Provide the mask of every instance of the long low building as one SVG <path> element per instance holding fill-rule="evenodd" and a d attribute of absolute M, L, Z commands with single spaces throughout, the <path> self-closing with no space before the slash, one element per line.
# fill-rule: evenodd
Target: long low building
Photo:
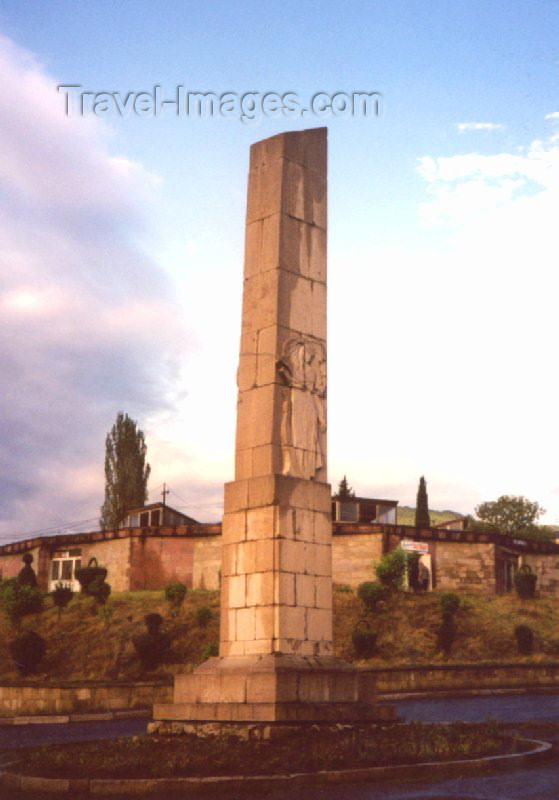
<path fill-rule="evenodd" d="M 159 503 L 133 510 L 120 529 L 39 537 L 19 541 L 0 547 L 0 579 L 16 576 L 22 567 L 22 556 L 31 552 L 40 588 L 50 592 L 59 582 L 79 591 L 75 570 L 93 558 L 108 569 L 107 579 L 115 592 L 130 590 L 159 589 L 171 582 L 179 581 L 191 588 L 219 588 L 221 566 L 221 524 L 199 523 Z M 339 504 L 334 497 L 333 514 L 333 582 L 356 587 L 362 582 L 374 579 L 374 566 L 384 554 L 400 547 L 418 552 L 425 567 L 430 589 L 480 592 L 491 594 L 513 591 L 514 576 L 520 565 L 527 563 L 538 576 L 537 590 L 544 595 L 559 595 L 559 545 L 551 542 L 527 541 L 504 536 L 493 532 L 474 532 L 438 527 L 422 528 L 360 519 L 364 514 L 355 513 L 352 520 L 342 522 Z M 385 519 L 397 505 L 396 501 L 370 501 L 368 506 L 360 497 L 354 501 L 370 515 L 374 503 L 380 519 Z"/>

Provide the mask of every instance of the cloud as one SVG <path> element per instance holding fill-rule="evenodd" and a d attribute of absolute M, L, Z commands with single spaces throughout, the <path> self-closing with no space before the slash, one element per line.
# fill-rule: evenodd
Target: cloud
<path fill-rule="evenodd" d="M 463 122 L 461 123 L 457 123 L 456 126 L 457 130 L 461 133 L 469 131 L 488 131 L 501 130 L 505 128 L 502 124 L 483 122 Z"/>
<path fill-rule="evenodd" d="M 104 437 L 120 408 L 138 419 L 140 424 L 172 404 L 181 347 L 184 351 L 186 333 L 164 272 L 146 253 L 142 244 L 149 208 L 157 196 L 159 180 L 138 164 L 110 152 L 111 130 L 100 120 L 66 117 L 56 82 L 31 55 L 6 38 L 0 37 L 0 66 L 4 87 L 0 97 L 0 179 L 3 189 L 0 199 L 0 366 L 4 387 L 0 400 L 0 544 L 25 532 L 96 514 L 102 500 Z"/>
<path fill-rule="evenodd" d="M 546 115 L 545 114 L 545 119 L 548 120 L 559 120 L 559 111 L 555 111 L 557 112 L 552 112 Z"/>

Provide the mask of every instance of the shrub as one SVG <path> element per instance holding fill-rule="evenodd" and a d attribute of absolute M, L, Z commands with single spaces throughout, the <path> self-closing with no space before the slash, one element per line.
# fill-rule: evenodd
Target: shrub
<path fill-rule="evenodd" d="M 160 629 L 164 619 L 157 613 L 145 614 L 144 621 L 147 628 L 147 633 L 137 635 L 132 638 L 132 643 L 141 661 L 142 669 L 151 670 L 157 667 L 167 652 L 170 646 L 171 640 L 169 635 L 161 632 Z"/>
<path fill-rule="evenodd" d="M 387 554 L 386 554 L 376 566 L 375 569 L 376 576 L 382 585 L 387 589 L 393 591 L 401 589 L 406 571 L 407 557 L 405 551 L 397 549 Z"/>
<path fill-rule="evenodd" d="M 23 675 L 35 672 L 45 653 L 46 649 L 46 645 L 44 639 L 38 634 L 32 631 L 26 631 L 14 639 L 10 644 L 10 653 L 14 661 L 19 672 Z"/>
<path fill-rule="evenodd" d="M 90 595 L 89 588 L 94 581 L 104 581 L 107 576 L 107 569 L 99 566 L 96 557 L 90 558 L 87 566 L 77 569 L 75 573 L 75 578 L 79 581 L 82 593 Z"/>
<path fill-rule="evenodd" d="M 111 593 L 111 586 L 102 577 L 96 578 L 88 585 L 86 594 L 94 598 L 98 605 L 104 605 Z"/>
<path fill-rule="evenodd" d="M 42 610 L 43 596 L 39 590 L 26 584 L 21 584 L 15 579 L 10 579 L 3 582 L 0 592 L 0 603 L 3 609 L 14 625 L 19 625 L 23 617 L 30 614 L 38 613 Z"/>
<path fill-rule="evenodd" d="M 533 573 L 529 565 L 522 565 L 519 569 L 514 578 L 515 587 L 518 595 L 521 599 L 527 599 L 534 598 L 537 579 L 537 575 Z"/>
<path fill-rule="evenodd" d="M 352 590 L 353 591 L 351 586 L 347 584 L 338 584 L 334 585 L 333 590 L 339 593 L 352 593 Z"/>
<path fill-rule="evenodd" d="M 439 628 L 437 645 L 438 649 L 442 651 L 446 657 L 449 657 L 456 634 L 456 625 L 454 619 L 453 614 L 447 612 L 443 612 L 442 621 Z"/>
<path fill-rule="evenodd" d="M 370 658 L 374 653 L 376 648 L 377 634 L 365 620 L 360 620 L 353 629 L 352 634 L 352 642 L 356 656 L 359 658 Z"/>
<path fill-rule="evenodd" d="M 207 644 L 204 648 L 202 652 L 202 660 L 204 661 L 212 657 L 217 657 L 219 654 L 219 646 L 217 642 L 212 642 Z"/>
<path fill-rule="evenodd" d="M 448 614 L 452 616 L 457 612 L 460 606 L 460 598 L 456 594 L 452 593 L 444 593 L 440 595 L 440 600 L 441 610 L 443 615 Z"/>
<path fill-rule="evenodd" d="M 60 620 L 62 610 L 69 604 L 73 597 L 73 593 L 71 589 L 62 585 L 61 583 L 58 583 L 55 588 L 51 593 L 54 605 L 58 608 L 58 616 Z"/>
<path fill-rule="evenodd" d="M 17 577 L 17 580 L 20 585 L 26 585 L 36 589 L 37 586 L 37 578 L 35 572 L 31 566 L 33 559 L 33 555 L 30 553 L 25 553 L 22 559 L 24 566 L 20 571 Z"/>
<path fill-rule="evenodd" d="M 357 589 L 357 595 L 360 601 L 361 601 L 366 612 L 372 612 L 380 600 L 384 599 L 386 595 L 386 588 L 378 582 L 372 581 L 368 581 L 359 585 Z"/>
<path fill-rule="evenodd" d="M 518 653 L 522 655 L 532 655 L 534 644 L 534 635 L 532 630 L 529 626 L 522 624 L 516 626 L 514 631 L 516 640 Z"/>
<path fill-rule="evenodd" d="M 200 606 L 196 611 L 195 617 L 196 621 L 196 625 L 199 627 L 205 628 L 213 617 L 213 613 L 211 609 L 207 606 Z"/>
<path fill-rule="evenodd" d="M 165 588 L 165 598 L 169 605 L 171 616 L 177 616 L 184 601 L 187 592 L 187 588 L 183 583 L 178 582 L 168 584 Z"/>

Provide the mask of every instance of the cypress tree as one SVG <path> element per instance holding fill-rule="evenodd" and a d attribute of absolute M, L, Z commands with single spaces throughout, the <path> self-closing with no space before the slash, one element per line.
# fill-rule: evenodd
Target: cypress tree
<path fill-rule="evenodd" d="M 117 528 L 129 509 L 143 505 L 147 499 L 147 484 L 151 468 L 146 461 L 146 447 L 144 433 L 137 428 L 137 423 L 119 411 L 115 423 L 106 438 L 105 447 L 105 499 L 101 509 L 100 526 L 104 530 Z"/>
<path fill-rule="evenodd" d="M 425 479 L 421 475 L 417 494 L 415 518 L 415 526 L 421 528 L 430 527 L 430 519 L 428 505 L 428 498 Z"/>
<path fill-rule="evenodd" d="M 339 499 L 345 499 L 355 497 L 355 493 L 352 487 L 349 486 L 346 476 L 344 475 L 343 479 L 339 482 L 338 491 L 337 495 Z"/>

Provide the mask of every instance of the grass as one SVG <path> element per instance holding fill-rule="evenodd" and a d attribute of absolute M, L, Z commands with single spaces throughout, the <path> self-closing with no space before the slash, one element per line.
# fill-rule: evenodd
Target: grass
<path fill-rule="evenodd" d="M 462 514 L 451 510 L 435 511 L 430 509 L 429 512 L 431 524 L 433 526 L 443 522 L 447 522 L 454 519 L 465 516 Z M 397 524 L 402 525 L 415 525 L 415 507 L 401 506 L 397 506 Z"/>
<path fill-rule="evenodd" d="M 215 591 L 190 590 L 178 616 L 172 617 L 162 591 L 129 592 L 112 595 L 103 619 L 91 599 L 76 595 L 59 619 L 51 600 L 47 597 L 43 613 L 24 618 L 22 629 L 37 630 L 47 641 L 47 653 L 38 673 L 31 680 L 113 679 L 132 680 L 148 677 L 167 677 L 192 668 L 203 660 L 203 650 L 211 643 L 219 640 L 219 593 Z M 446 663 L 476 663 L 498 661 L 538 662 L 559 659 L 559 605 L 552 599 L 519 600 L 515 595 L 498 596 L 460 595 L 462 605 L 456 615 L 457 635 L 448 661 L 437 649 L 437 631 L 441 620 L 440 597 L 436 592 L 423 595 L 399 593 L 379 605 L 374 614 L 366 615 L 354 592 L 334 590 L 334 640 L 336 654 L 352 662 L 356 661 L 351 638 L 352 631 L 359 620 L 365 618 L 378 634 L 376 654 L 370 659 L 356 663 L 382 667 L 411 664 Z M 163 630 L 171 636 L 172 646 L 164 661 L 154 672 L 144 673 L 132 644 L 132 636 L 145 631 L 144 614 L 158 612 L 164 617 Z M 9 653 L 9 643 L 15 633 L 5 615 L 0 612 L 0 680 L 13 680 L 19 677 Z M 513 631 L 517 624 L 528 624 L 536 637 L 533 656 L 519 656 Z M 197 623 L 198 610 L 204 606 L 211 608 L 212 616 L 206 627 Z"/>
<path fill-rule="evenodd" d="M 506 735 L 494 722 L 480 724 L 428 725 L 417 723 L 389 725 L 372 730 L 344 729 L 326 732 L 311 728 L 282 739 L 259 741 L 242 741 L 232 738 L 209 737 L 201 739 L 194 735 L 160 736 L 146 736 L 104 741 L 55 745 L 24 751 L 16 769 L 23 774 L 45 777 L 136 778 L 276 774 L 387 765 L 451 760 L 517 752 L 517 740 Z"/>

